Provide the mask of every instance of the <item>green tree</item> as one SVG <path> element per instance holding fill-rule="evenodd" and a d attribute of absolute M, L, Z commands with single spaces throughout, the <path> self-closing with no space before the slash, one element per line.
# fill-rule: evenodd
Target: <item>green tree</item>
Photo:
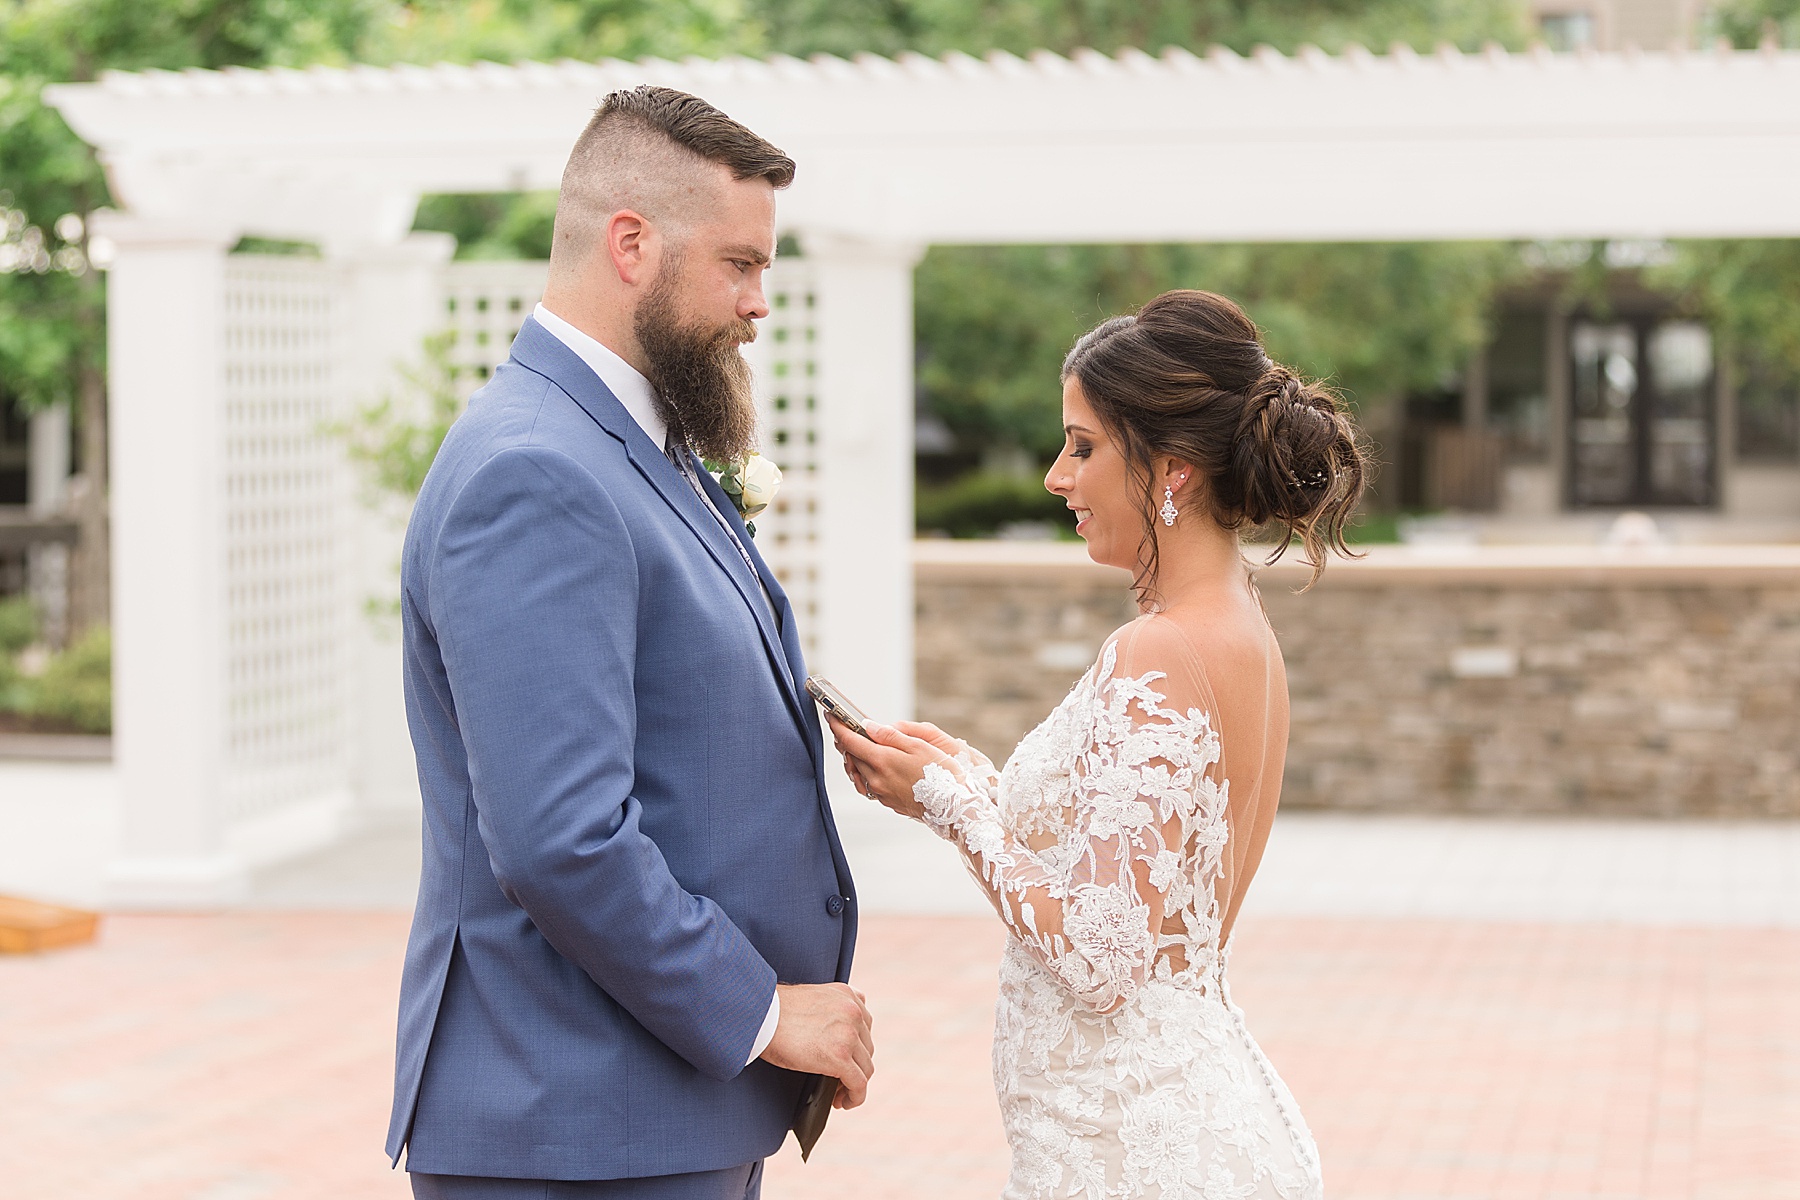
<path fill-rule="evenodd" d="M 1792 454 L 1800 431 L 1800 292 L 1800 239 L 1678 242 L 1674 262 L 1648 273 L 1647 282 L 1674 295 L 1691 311 L 1703 317 L 1718 336 L 1720 355 L 1734 382 L 1738 452 Z"/>
<path fill-rule="evenodd" d="M 1707 319 L 1732 347 L 1753 347 L 1761 364 L 1774 369 L 1789 379 L 1800 383 L 1800 239 L 1698 241 L 1677 243 L 1675 262 L 1650 272 L 1647 281 L 1684 299 Z"/>
<path fill-rule="evenodd" d="M 81 461 L 87 486 L 75 494 L 75 509 L 82 530 L 73 565 L 71 617 L 78 628 L 105 622 L 108 585 L 105 468 L 106 464 L 103 283 L 88 261 L 86 216 L 105 201 L 105 184 L 90 152 L 38 98 L 46 76 L 19 72 L 20 46 L 12 41 L 9 27 L 0 26 L 0 273 L 0 403 L 9 395 L 29 413 L 64 404 L 73 407 L 81 437 Z"/>
<path fill-rule="evenodd" d="M 1342 388 L 1368 415 L 1406 392 L 1436 388 L 1451 382 L 1487 336 L 1492 299 L 1498 287 L 1519 268 L 1512 249 L 1492 242 L 1433 244 L 1235 245 L 937 248 L 928 253 L 917 272 L 916 309 L 920 385 L 928 403 L 965 445 L 1015 445 L 1043 458 L 1059 446 L 1059 363 L 1077 336 L 1106 316 L 1133 309 L 1168 287 L 1190 287 L 1219 292 L 1241 302 L 1263 329 L 1271 355 Z"/>
<path fill-rule="evenodd" d="M 1737 0 L 1707 8 L 1702 28 L 1704 37 L 1723 37 L 1736 47 L 1747 49 L 1771 40 L 1776 44 L 1790 48 L 1800 47 L 1800 0 Z"/>
<path fill-rule="evenodd" d="M 466 397 L 450 358 L 451 334 L 437 334 L 424 339 L 422 366 L 402 368 L 400 395 L 389 394 L 359 408 L 351 419 L 333 426 L 331 432 L 343 442 L 350 458 L 362 468 L 368 483 L 377 494 L 410 502 L 417 497 L 429 469 L 450 428 L 465 407 Z"/>
<path fill-rule="evenodd" d="M 360 61 L 382 63 L 403 61 L 415 63 L 493 61 L 664 57 L 672 59 L 694 54 L 717 55 L 735 51 L 756 40 L 753 23 L 738 0 L 388 0 L 378 5 L 383 19 L 371 23 L 357 48 Z"/>
<path fill-rule="evenodd" d="M 85 486 L 75 498 L 81 536 L 74 561 L 71 616 L 78 630 L 105 622 L 109 584 L 106 508 L 106 409 L 103 280 L 89 262 L 89 216 L 110 201 L 103 173 L 93 153 L 42 100 L 42 89 L 53 82 L 93 80 L 104 69 L 172 68 L 343 61 L 382 11 L 372 0 L 180 0 L 168 4 L 138 0 L 0 0 L 0 218 L 6 225 L 0 248 L 0 386 L 32 410 L 65 403 L 74 407 Z"/>
<path fill-rule="evenodd" d="M 423 196 L 415 216 L 414 229 L 448 232 L 457 239 L 457 259 L 548 259 L 550 252 L 557 193 L 549 191 L 518 193 L 439 194 Z"/>
<path fill-rule="evenodd" d="M 1445 41 L 1472 50 L 1489 40 L 1522 46 L 1531 25 L 1524 5 L 1509 0 L 760 0 L 754 10 L 771 48 L 794 55 L 961 51 L 978 54 L 997 49 L 1019 54 L 1042 48 L 1066 52 L 1082 46 L 1109 53 L 1128 46 L 1155 53 L 1173 45 L 1197 51 L 1216 43 L 1244 53 L 1263 43 L 1288 53 L 1306 42 L 1334 51 L 1352 42 L 1383 48 L 1396 40 L 1423 50 Z"/>

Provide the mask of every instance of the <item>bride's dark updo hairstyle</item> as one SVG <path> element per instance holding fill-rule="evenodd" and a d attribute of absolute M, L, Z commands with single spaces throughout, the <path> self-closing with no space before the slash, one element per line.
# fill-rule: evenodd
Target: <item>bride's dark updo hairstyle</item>
<path fill-rule="evenodd" d="M 1274 527 L 1275 547 L 1266 562 L 1274 563 L 1297 538 L 1316 582 L 1330 550 L 1349 555 L 1342 534 L 1360 499 L 1368 467 L 1356 430 L 1339 395 L 1321 384 L 1307 381 L 1266 356 L 1255 323 L 1231 300 L 1202 290 L 1170 290 L 1150 301 L 1136 314 L 1110 318 L 1079 339 L 1063 363 L 1062 380 L 1076 377 L 1089 404 L 1124 453 L 1131 473 L 1142 487 L 1146 534 L 1145 570 L 1136 583 L 1142 592 L 1153 588 L 1159 561 L 1156 514 L 1163 501 L 1154 484 L 1154 460 L 1169 456 L 1191 464 L 1201 475 L 1201 495 L 1214 518 L 1227 529 Z"/>

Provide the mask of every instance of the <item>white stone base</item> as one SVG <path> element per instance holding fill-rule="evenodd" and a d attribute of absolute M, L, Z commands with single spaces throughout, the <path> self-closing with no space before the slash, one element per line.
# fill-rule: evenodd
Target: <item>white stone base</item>
<path fill-rule="evenodd" d="M 307 800 L 284 806 L 270 813 L 240 822 L 230 827 L 224 837 L 226 852 L 250 870 L 310 853 L 338 840 L 352 824 L 354 800 L 348 789 L 335 789 Z"/>
<path fill-rule="evenodd" d="M 352 825 L 353 798 L 347 790 L 335 790 L 232 825 L 225 833 L 221 850 L 217 854 L 194 856 L 123 856 L 110 863 L 105 874 L 105 907 L 116 910 L 170 910 L 240 906 L 249 898 L 253 874 L 259 869 L 308 854 L 338 841 Z"/>
<path fill-rule="evenodd" d="M 221 854 L 212 856 L 120 858 L 108 865 L 105 874 L 105 906 L 112 910 L 145 911 L 206 909 L 236 906 L 249 892 L 249 869 L 243 861 L 233 856 Z"/>
<path fill-rule="evenodd" d="M 143 911 L 233 907 L 248 899 L 253 876 L 267 867 L 313 853 L 342 839 L 366 816 L 346 789 L 334 791 L 230 827 L 216 853 L 200 855 L 129 855 L 124 851 L 118 775 L 110 762 L 0 761 L 0 893 L 83 907 Z"/>

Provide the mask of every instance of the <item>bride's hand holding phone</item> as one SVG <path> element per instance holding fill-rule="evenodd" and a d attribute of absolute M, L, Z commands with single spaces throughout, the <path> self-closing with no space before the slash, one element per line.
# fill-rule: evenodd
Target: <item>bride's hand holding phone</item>
<path fill-rule="evenodd" d="M 930 763 L 937 762 L 956 772 L 955 758 L 968 752 L 966 745 L 930 723 L 902 721 L 886 727 L 870 721 L 842 691 L 821 675 L 812 675 L 806 681 L 806 691 L 820 704 L 834 737 L 835 746 L 843 756 L 846 774 L 860 793 L 907 817 L 920 818 L 924 810 L 913 798 L 913 789 Z"/>
<path fill-rule="evenodd" d="M 896 722 L 891 725 L 867 724 L 862 735 L 835 717 L 828 717 L 837 748 L 844 758 L 846 772 L 859 792 L 901 815 L 920 819 L 924 808 L 914 799 L 913 786 L 924 776 L 925 766 L 933 762 L 955 769 L 951 759 L 967 747 L 929 722 Z"/>

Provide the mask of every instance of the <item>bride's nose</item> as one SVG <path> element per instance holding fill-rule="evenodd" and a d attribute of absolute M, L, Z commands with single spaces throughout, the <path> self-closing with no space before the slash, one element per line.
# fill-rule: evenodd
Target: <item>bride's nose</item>
<path fill-rule="evenodd" d="M 1072 479 L 1069 472 L 1064 469 L 1062 457 L 1059 455 L 1046 474 L 1044 481 L 1044 485 L 1049 492 L 1059 495 L 1065 495 L 1072 485 Z"/>

